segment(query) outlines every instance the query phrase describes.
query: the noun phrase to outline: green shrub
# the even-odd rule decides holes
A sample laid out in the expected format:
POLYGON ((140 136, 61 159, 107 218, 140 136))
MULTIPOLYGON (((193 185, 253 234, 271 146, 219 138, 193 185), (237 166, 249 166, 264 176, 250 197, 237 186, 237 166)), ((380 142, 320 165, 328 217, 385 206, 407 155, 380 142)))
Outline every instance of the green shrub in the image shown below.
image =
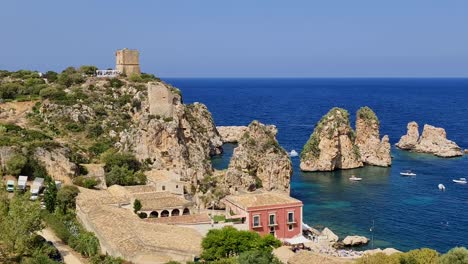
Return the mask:
POLYGON ((90 263, 93 264, 123 264, 127 263, 130 264, 130 262, 128 262, 118 257, 114 257, 107 255, 96 255, 90 258, 90 263))
POLYGON ((401 260, 400 260, 402 264, 437 264, 438 260, 439 253, 436 251, 431 249, 425 248, 421 248, 423 249, 418 249, 412 250, 403 254, 401 260))
POLYGON ((439 257, 439 264, 464 264, 468 263, 468 250, 464 247, 456 247, 439 257))
POLYGON ((237 260, 239 264, 282 264, 282 262, 274 256, 271 252, 258 250, 253 250, 255 251, 250 251, 244 252, 239 255, 238 260, 237 260))
POLYGON ((132 82, 143 82, 143 80, 141 76, 137 74, 133 74, 129 76, 128 79, 132 82))
POLYGON ((67 123, 65 126, 65 127, 68 131, 75 132, 80 132, 84 131, 84 126, 81 124, 73 122, 74 123, 67 123))
POLYGON ((280 247, 281 242, 270 235, 262 237, 257 233, 249 231, 240 231, 232 227, 228 226, 221 229, 211 229, 202 241, 202 246, 203 250, 201 257, 208 261, 218 260, 232 256, 235 256, 245 252, 255 250, 264 251, 271 254, 272 248, 280 247))
POLYGON ((10 158, 6 164, 6 173, 11 175, 18 176, 21 172, 25 166, 27 162, 27 158, 24 156, 20 154, 17 154, 10 158))
POLYGON ((67 94, 62 90, 56 87, 47 87, 49 88, 42 89, 39 94, 43 99, 58 100, 65 100, 67 94))
POLYGON ((137 160, 133 154, 124 152, 117 152, 114 150, 110 150, 103 154, 101 159, 104 164, 105 162, 105 171, 110 171, 112 167, 118 166, 116 167, 121 167, 125 166, 126 167, 130 170, 137 171, 139 170, 141 165, 139 161, 137 160))
POLYGON ((108 80, 108 83, 110 87, 117 88, 121 88, 124 84, 124 82, 123 82, 117 78, 112 78, 108 80))
POLYGON ((72 236, 69 241, 69 243, 70 247, 71 247, 82 255, 86 257, 94 256, 95 255, 99 253, 99 241, 96 236, 92 233, 90 232, 82 231, 76 236, 72 236))
POLYGON ((47 79, 49 83, 52 83, 56 81, 58 77, 58 73, 53 71, 48 71, 42 76, 47 79))
POLYGON ((91 65, 84 65, 79 68, 79 72, 83 73, 87 75, 93 76, 97 73, 95 72, 99 69, 95 66, 91 65))
POLYGON ((99 183, 100 185, 100 180, 93 177, 78 176, 73 179, 73 183, 78 186, 90 189, 94 189, 99 183))
POLYGON ((400 264, 400 258, 401 254, 398 253, 390 255, 386 255, 385 253, 377 253, 375 254, 371 254, 373 255, 366 254, 362 257, 358 259, 357 258, 356 264, 400 264))
POLYGON ((143 173, 139 172, 135 172, 127 167, 128 166, 118 166, 114 165, 105 175, 106 179, 106 183, 108 187, 109 186, 116 184, 124 186, 133 185, 141 185, 146 183, 146 177, 143 173))
POLYGON ((141 201, 137 199, 136 198, 133 204, 134 213, 137 213, 140 209, 141 211, 142 206, 141 201))
POLYGON ((63 214, 66 214, 68 209, 74 210, 76 205, 76 198, 79 192, 79 190, 76 186, 72 185, 64 185, 57 193, 57 204, 58 206, 61 210, 63 214))
POLYGON ((62 218, 55 214, 46 212, 47 211, 43 211, 42 215, 42 219, 46 222, 47 226, 51 228, 54 232, 56 236, 62 240, 65 244, 68 244, 69 240, 72 235, 62 219, 62 218))

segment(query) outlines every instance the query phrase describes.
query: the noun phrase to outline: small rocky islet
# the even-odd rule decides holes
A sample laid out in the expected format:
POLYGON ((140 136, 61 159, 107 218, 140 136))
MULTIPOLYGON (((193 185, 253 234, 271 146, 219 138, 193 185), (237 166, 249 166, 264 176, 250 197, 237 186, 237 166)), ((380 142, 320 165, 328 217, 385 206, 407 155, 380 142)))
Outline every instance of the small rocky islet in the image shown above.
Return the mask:
MULTIPOLYGON (((398 143, 396 145, 399 149, 422 153, 432 154, 436 156, 441 157, 447 158, 461 156, 463 155, 463 151, 456 143, 452 141, 447 139, 447 135, 445 129, 426 124, 424 125, 422 135, 419 135, 419 128, 416 122, 413 121, 407 124, 407 134, 402 136, 398 143)), ((467 153, 466 149, 464 153, 467 153)))
POLYGON ((350 124, 349 115, 348 111, 344 109, 335 107, 330 110, 318 123, 309 139, 302 149, 300 168, 304 171, 330 171, 338 169, 349 169, 361 167, 365 165, 371 165, 387 167, 391 165, 390 146, 388 136, 384 136, 381 140, 379 131, 380 125, 379 120, 373 111, 368 107, 363 107, 358 110, 356 122, 356 133, 352 128, 350 124))

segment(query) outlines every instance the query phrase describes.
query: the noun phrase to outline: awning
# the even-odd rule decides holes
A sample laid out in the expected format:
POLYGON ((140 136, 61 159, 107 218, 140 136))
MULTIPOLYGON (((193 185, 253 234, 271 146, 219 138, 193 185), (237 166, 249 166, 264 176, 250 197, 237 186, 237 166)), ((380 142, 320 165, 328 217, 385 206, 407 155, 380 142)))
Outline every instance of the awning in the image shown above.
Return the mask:
POLYGON ((311 242, 312 241, 308 239, 301 235, 290 239, 285 239, 285 242, 290 243, 288 244, 295 245, 305 243, 311 242))

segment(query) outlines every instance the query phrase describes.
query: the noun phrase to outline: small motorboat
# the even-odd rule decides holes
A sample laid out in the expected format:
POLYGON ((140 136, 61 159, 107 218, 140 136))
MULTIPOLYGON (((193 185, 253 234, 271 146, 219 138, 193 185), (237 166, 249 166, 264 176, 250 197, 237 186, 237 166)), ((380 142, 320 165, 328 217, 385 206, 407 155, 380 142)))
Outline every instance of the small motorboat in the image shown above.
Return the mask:
POLYGON ((361 181, 362 179, 363 178, 355 177, 353 174, 349 179, 349 180, 354 181, 361 181))
POLYGON ((439 190, 444 191, 445 191, 446 188, 445 187, 443 184, 439 184, 438 187, 439 190))
POLYGON ((408 170, 406 171, 400 172, 400 175, 405 176, 416 176, 416 173, 411 172, 413 171, 408 170))
POLYGON ((454 183, 463 184, 467 184, 467 182, 466 178, 461 178, 457 179, 454 179, 453 181, 454 183))
POLYGON ((292 157, 297 157, 298 155, 298 154, 295 150, 291 150, 291 152, 289 152, 289 156, 292 157))

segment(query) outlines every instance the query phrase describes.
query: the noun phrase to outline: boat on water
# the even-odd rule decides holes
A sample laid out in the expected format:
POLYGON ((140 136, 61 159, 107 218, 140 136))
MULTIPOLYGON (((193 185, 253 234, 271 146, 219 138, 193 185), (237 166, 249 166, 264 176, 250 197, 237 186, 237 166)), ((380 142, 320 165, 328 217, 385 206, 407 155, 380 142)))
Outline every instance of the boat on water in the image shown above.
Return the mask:
POLYGON ((438 186, 439 190, 444 191, 445 191, 446 188, 445 187, 443 184, 439 184, 438 186))
POLYGON ((453 181, 454 183, 463 184, 467 184, 467 182, 466 178, 461 178, 457 179, 454 179, 453 181))
POLYGON ((289 152, 289 156, 292 157, 297 157, 299 155, 298 152, 294 151, 296 150, 291 150, 291 152, 289 152))
POLYGON ((360 181, 363 179, 358 177, 357 177, 353 175, 349 178, 349 180, 354 181, 360 181))
POLYGON ((400 175, 405 176, 416 176, 416 173, 413 172, 409 170, 404 171, 400 172, 400 175))

